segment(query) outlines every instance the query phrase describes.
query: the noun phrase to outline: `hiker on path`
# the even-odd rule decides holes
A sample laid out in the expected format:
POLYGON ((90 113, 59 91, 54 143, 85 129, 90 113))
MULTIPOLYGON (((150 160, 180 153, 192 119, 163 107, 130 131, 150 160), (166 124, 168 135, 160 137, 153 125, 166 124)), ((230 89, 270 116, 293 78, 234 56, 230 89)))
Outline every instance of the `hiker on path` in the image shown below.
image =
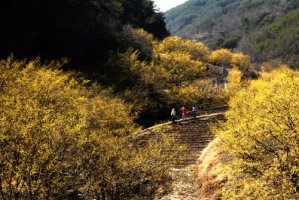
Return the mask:
POLYGON ((171 119, 173 123, 175 122, 176 118, 176 112, 174 108, 172 108, 171 113, 171 119))
POLYGON ((188 112, 188 110, 184 107, 182 107, 181 110, 182 115, 182 119, 186 119, 188 112))
POLYGON ((197 110, 198 110, 196 106, 193 105, 192 107, 192 111, 190 112, 192 112, 192 116, 195 118, 196 118, 196 114, 197 110))

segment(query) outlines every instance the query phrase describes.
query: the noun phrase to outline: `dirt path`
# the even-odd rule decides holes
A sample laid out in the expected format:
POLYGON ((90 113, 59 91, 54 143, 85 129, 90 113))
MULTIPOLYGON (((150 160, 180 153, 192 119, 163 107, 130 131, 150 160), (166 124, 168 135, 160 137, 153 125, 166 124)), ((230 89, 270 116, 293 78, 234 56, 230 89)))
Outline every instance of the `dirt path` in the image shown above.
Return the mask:
POLYGON ((190 165, 188 166, 183 168, 177 169, 171 169, 170 175, 171 173, 173 180, 173 181, 171 185, 171 189, 168 194, 167 194, 156 199, 163 200, 197 200, 198 198, 198 194, 196 182, 196 178, 197 180, 195 165, 190 165))

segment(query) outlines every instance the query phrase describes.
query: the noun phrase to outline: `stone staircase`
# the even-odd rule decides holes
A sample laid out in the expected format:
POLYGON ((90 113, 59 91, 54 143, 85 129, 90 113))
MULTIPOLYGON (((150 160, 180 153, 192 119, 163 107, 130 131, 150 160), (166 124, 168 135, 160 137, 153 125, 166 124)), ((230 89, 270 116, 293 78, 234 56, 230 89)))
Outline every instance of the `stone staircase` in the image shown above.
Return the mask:
POLYGON ((138 138, 139 144, 146 142, 155 138, 157 134, 165 133, 176 138, 177 143, 184 144, 187 148, 182 152, 182 156, 177 158, 177 165, 173 168, 169 170, 169 174, 170 174, 172 178, 171 189, 167 194, 162 195, 158 194, 155 199, 158 200, 194 200, 198 199, 197 170, 196 163, 203 149, 213 140, 213 136, 209 129, 209 125, 217 121, 221 120, 225 120, 224 111, 223 109, 221 110, 216 110, 205 112, 208 114, 201 115, 194 118, 188 118, 184 120, 177 120, 175 123, 169 122, 152 127, 144 130, 138 134, 138 138))
POLYGON ((203 116, 194 119, 190 119, 176 123, 173 127, 168 133, 171 134, 177 135, 178 142, 187 146, 187 150, 184 153, 183 160, 179 162, 180 167, 187 166, 195 163, 200 153, 209 143, 213 138, 213 137, 209 130, 209 124, 214 123, 218 120, 224 119, 223 114, 210 114, 212 115, 203 116))
POLYGON ((186 145, 186 150, 182 152, 182 159, 177 161, 178 163, 177 167, 184 167, 195 163, 199 156, 201 152, 213 138, 213 136, 209 130, 209 124, 214 123, 219 120, 224 120, 224 116, 223 112, 218 112, 210 114, 198 116, 195 118, 191 117, 184 120, 178 120, 174 123, 170 122, 162 124, 146 129, 139 133, 138 137, 139 143, 145 142, 154 138, 156 134, 160 134, 159 130, 168 135, 174 136, 178 143, 186 145))

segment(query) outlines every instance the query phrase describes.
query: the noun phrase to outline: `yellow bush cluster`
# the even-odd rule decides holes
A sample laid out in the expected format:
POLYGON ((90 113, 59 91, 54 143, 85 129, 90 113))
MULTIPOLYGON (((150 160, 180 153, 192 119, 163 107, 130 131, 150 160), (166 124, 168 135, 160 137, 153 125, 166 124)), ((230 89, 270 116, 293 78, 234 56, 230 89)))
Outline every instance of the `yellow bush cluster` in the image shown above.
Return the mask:
POLYGON ((223 140, 223 148, 230 154, 231 159, 223 169, 229 176, 229 180, 225 187, 223 199, 297 199, 299 194, 299 159, 298 155, 299 149, 299 117, 298 113, 299 107, 299 73, 284 67, 269 73, 263 73, 261 80, 252 81, 249 87, 238 92, 236 96, 231 99, 230 104, 230 108, 226 115, 227 121, 215 129, 215 134, 223 140))
POLYGON ((155 191, 163 180, 166 171, 173 163, 176 154, 165 154, 169 148, 174 149, 174 143, 165 137, 141 147, 134 144, 134 134, 138 129, 134 124, 130 106, 112 95, 110 91, 94 84, 90 85, 88 81, 76 79, 72 74, 63 72, 59 69, 64 62, 53 62, 42 65, 38 59, 30 61, 17 61, 11 57, 0 61, 0 185, 0 199, 54 199, 79 198, 79 194, 85 198, 117 198, 150 197, 155 191))
MULTIPOLYGON (((136 77, 135 81, 139 80, 139 84, 132 87, 123 93, 123 97, 134 104, 136 111, 141 111, 145 109, 155 109, 162 106, 184 105, 199 104, 203 107, 224 104, 227 98, 227 96, 223 89, 218 88, 213 85, 208 74, 206 65, 209 62, 208 59, 214 52, 211 53, 207 47, 201 43, 187 40, 174 36, 175 37, 169 37, 160 42, 153 41, 154 50, 153 59, 151 62, 138 60, 139 51, 129 51, 120 55, 120 65, 123 66, 123 70, 127 70, 136 77), (165 105, 157 105, 162 102, 165 105)), ((233 65, 231 58, 228 62, 233 65)), ((233 58, 234 54, 229 52, 233 58)), ((237 58, 235 62, 236 64, 238 59, 237 58)))
POLYGON ((251 65, 250 59, 249 56, 245 55, 242 53, 233 53, 226 49, 217 49, 219 50, 212 51, 208 58, 210 62, 215 64, 218 65, 230 66, 233 68, 237 68, 243 71, 244 71, 248 70, 251 65))

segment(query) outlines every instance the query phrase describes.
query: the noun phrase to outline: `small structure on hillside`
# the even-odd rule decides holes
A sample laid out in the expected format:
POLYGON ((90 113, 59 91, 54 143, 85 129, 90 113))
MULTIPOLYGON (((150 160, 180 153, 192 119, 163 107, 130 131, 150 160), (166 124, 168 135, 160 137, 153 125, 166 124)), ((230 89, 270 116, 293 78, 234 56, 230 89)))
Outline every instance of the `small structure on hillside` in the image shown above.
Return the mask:
POLYGON ((208 73, 212 84, 216 86, 221 87, 226 89, 228 84, 227 78, 227 74, 228 74, 230 69, 228 67, 220 66, 213 65, 208 63, 207 65, 206 63, 207 71, 208 73))

